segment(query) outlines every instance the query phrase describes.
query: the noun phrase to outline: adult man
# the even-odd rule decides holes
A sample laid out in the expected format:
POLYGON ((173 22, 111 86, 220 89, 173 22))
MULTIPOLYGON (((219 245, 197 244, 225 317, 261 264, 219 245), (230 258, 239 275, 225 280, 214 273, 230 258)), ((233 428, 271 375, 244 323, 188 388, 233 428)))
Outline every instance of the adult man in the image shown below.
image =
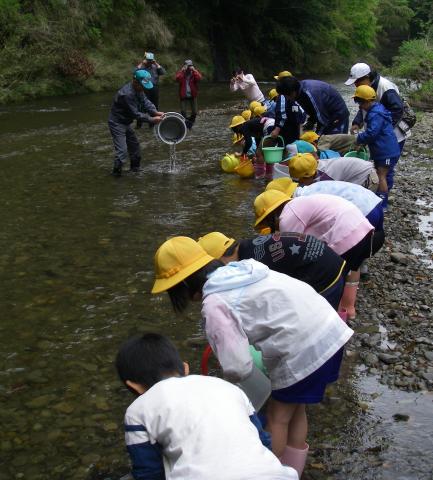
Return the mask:
POLYGON ((160 123, 163 113, 156 110, 155 106, 146 97, 144 93, 144 89, 150 89, 154 86, 150 80, 150 74, 145 70, 136 70, 133 75, 133 79, 118 90, 113 100, 108 123, 114 146, 115 152, 115 157, 112 175, 120 178, 122 171, 122 167, 125 163, 129 154, 131 171, 135 172, 139 170, 141 160, 140 147, 137 137, 131 126, 133 121, 137 119, 137 124, 145 123, 154 124, 160 123))
MULTIPOLYGON (((398 88, 395 84, 375 71, 366 63, 356 63, 351 68, 350 75, 345 84, 357 86, 366 85, 374 89, 376 93, 376 100, 384 106, 391 114, 392 120, 392 124, 399 146, 401 154, 405 141, 411 134, 409 127, 402 119, 403 113, 403 102, 400 96, 398 88)), ((363 126, 366 113, 360 109, 352 122, 351 133, 358 133, 361 127, 363 126)), ((386 178, 388 192, 393 186, 393 180, 395 164, 389 167, 386 178)))
POLYGON ((181 113, 186 120, 187 127, 190 129, 194 123, 198 112, 197 103, 198 87, 198 83, 202 78, 202 74, 195 68, 191 59, 186 59, 181 69, 176 74, 175 79, 179 84, 179 92, 181 113), (188 108, 191 112, 191 116, 187 117, 188 108))
POLYGON ((159 107, 159 76, 166 74, 166 70, 158 63, 156 62, 155 58, 154 53, 150 52, 145 52, 145 57, 141 63, 136 67, 139 69, 143 69, 149 72, 151 76, 151 81, 154 87, 147 89, 145 93, 148 99, 155 105, 156 109, 160 108, 159 107))
POLYGON ((347 133, 348 129, 349 115, 349 111, 343 99, 336 89, 328 83, 317 80, 298 80, 292 76, 280 78, 277 83, 277 91, 292 101, 296 101, 303 109, 308 116, 306 130, 312 129, 315 124, 318 135, 327 134, 336 134, 347 133))

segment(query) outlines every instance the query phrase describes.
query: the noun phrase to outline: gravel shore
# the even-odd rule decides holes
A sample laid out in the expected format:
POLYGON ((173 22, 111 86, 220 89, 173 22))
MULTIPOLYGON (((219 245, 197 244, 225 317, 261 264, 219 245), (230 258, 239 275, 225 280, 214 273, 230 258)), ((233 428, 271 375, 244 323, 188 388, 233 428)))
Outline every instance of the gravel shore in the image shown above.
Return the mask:
POLYGON ((391 195, 390 206, 385 218, 386 242, 381 251, 368 262, 369 274, 362 282, 358 295, 357 318, 351 326, 357 333, 348 348, 348 355, 359 356, 359 363, 365 365, 369 372, 380 377, 380 382, 409 391, 431 390, 433 383, 433 339, 432 308, 433 288, 431 283, 433 259, 433 168, 433 113, 422 113, 407 142, 397 168, 394 188, 391 195))

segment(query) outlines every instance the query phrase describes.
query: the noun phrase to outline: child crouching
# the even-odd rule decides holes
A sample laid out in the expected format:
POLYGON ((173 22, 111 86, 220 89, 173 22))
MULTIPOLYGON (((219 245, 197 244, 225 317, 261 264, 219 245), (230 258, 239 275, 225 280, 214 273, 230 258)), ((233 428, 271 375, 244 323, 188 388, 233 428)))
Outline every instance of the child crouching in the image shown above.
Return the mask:
POLYGON ((125 417, 126 444, 131 459, 133 476, 137 480, 181 479, 198 480, 244 480, 258 478, 267 480, 297 480, 297 473, 289 467, 282 466, 270 450, 270 438, 263 430, 251 404, 245 394, 237 387, 221 379, 194 375, 188 376, 188 365, 183 363, 176 348, 167 338, 157 334, 149 333, 128 340, 121 346, 116 359, 117 371, 124 384, 138 397, 128 408, 125 417))

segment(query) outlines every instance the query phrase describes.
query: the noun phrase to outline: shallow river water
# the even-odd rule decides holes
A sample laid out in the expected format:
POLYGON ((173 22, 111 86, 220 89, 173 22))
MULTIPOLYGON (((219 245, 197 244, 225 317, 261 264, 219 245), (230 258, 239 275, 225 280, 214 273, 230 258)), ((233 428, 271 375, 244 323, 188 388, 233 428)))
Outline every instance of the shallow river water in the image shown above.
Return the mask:
MULTIPOLYGON (((221 173, 218 160, 231 148, 228 124, 241 100, 229 95, 227 85, 203 85, 199 99, 201 112, 191 134, 177 148, 177 171, 169 174, 169 147, 157 141, 146 125, 138 133, 142 145, 143 171, 116 179, 110 176, 113 152, 106 121, 113 94, 92 95, 40 100, 0 110, 1 218, 0 248, 1 304, 0 339, 0 479, 116 479, 128 472, 128 460, 123 444, 122 416, 132 397, 118 382, 112 363, 119 344, 130 335, 147 329, 164 333, 174 339, 194 372, 198 372, 202 345, 198 306, 182 318, 175 317, 165 295, 150 296, 153 279, 153 255, 159 244, 172 235, 198 236, 217 229, 238 238, 253 235, 252 199, 263 189, 263 183, 221 173)), ((431 478, 432 441, 431 437, 432 397, 426 394, 407 394, 390 390, 364 374, 348 358, 338 385, 329 391, 325 403, 311 409, 311 443, 314 461, 307 470, 305 478, 372 479, 424 479, 431 478)), ((161 110, 178 110, 175 87, 163 87, 161 110)))

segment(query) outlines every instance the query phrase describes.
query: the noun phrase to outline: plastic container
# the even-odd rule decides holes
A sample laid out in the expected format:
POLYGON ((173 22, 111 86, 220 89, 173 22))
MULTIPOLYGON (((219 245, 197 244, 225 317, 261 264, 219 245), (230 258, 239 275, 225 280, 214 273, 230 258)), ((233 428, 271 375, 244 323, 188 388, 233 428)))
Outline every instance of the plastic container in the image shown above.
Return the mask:
POLYGON ((155 136, 163 142, 167 144, 177 144, 183 141, 186 136, 187 132, 187 128, 184 117, 180 114, 176 112, 166 112, 162 118, 161 122, 155 126, 154 130, 155 136))
POLYGON ((273 174, 273 179, 288 177, 290 177, 289 168, 288 166, 284 165, 280 165, 276 164, 278 165, 274 165, 273 174))
POLYGON ((285 149, 284 141, 283 137, 279 136, 277 138, 279 142, 281 139, 282 146, 278 146, 266 147, 263 146, 264 142, 267 138, 274 138, 269 135, 262 138, 261 147, 265 162, 269 164, 280 163, 283 159, 283 153, 285 149))
POLYGON ((253 177, 255 172, 253 163, 250 159, 246 159, 246 160, 241 161, 239 165, 234 169, 235 172, 243 178, 249 178, 253 177))
POLYGON ((259 411, 263 406, 270 395, 272 390, 271 385, 270 379, 258 368, 254 364, 251 374, 244 380, 237 385, 242 389, 249 399, 253 405, 256 411, 259 411))
POLYGON ((221 163, 221 167, 224 172, 229 173, 233 173, 236 167, 239 166, 239 159, 233 154, 227 154, 222 158, 221 163))
POLYGON ((344 157, 352 157, 359 158, 365 160, 369 160, 369 156, 368 152, 364 149, 357 151, 350 151, 345 154, 344 153, 344 157))

